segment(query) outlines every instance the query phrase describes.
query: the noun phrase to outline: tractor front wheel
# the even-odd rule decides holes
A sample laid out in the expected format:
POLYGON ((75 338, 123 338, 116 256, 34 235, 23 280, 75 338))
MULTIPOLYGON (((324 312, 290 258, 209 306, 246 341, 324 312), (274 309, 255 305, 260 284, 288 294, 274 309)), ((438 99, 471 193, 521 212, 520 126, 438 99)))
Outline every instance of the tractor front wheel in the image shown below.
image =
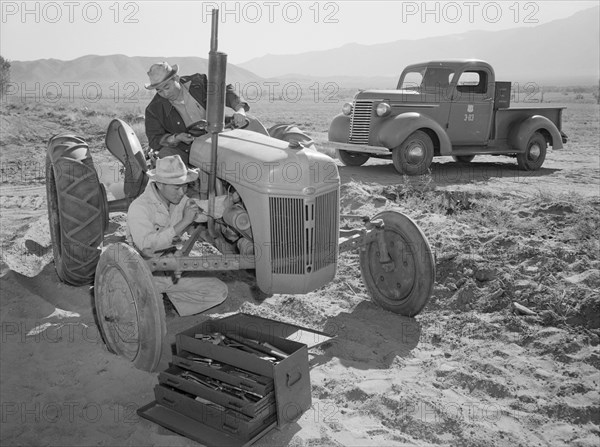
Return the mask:
POLYGON ((72 135, 54 136, 49 142, 46 159, 46 183, 49 223, 56 271, 61 280, 72 285, 79 286, 91 283, 100 254, 100 248, 108 221, 106 193, 98 178, 87 144, 80 138, 72 135))
POLYGON ((104 341, 110 351, 131 361, 136 368, 147 371, 154 371, 159 364, 163 351, 168 347, 164 345, 167 332, 164 306, 161 295, 157 291, 153 282, 153 276, 148 266, 135 249, 124 243, 111 244, 103 253, 97 265, 94 289, 94 301, 97 319, 104 341))
POLYGON ((435 261, 427 239, 415 222, 408 217, 398 212, 392 211, 385 211, 375 216, 372 221, 379 219, 383 221, 383 229, 373 229, 367 235, 367 242, 360 252, 360 263, 362 276, 366 287, 374 301, 384 308, 398 314, 411 317, 417 315, 424 307, 432 294, 435 278, 435 261), (382 253, 381 248, 385 248, 386 253, 382 253), (383 235, 375 233, 383 231, 383 235), (382 235, 383 240, 379 239, 382 235))

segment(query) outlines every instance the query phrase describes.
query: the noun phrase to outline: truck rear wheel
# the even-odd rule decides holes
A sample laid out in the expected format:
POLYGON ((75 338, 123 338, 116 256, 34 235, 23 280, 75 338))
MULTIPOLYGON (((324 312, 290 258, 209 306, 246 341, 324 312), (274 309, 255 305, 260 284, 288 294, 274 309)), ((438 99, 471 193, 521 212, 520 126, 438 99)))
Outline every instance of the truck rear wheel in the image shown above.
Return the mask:
POLYGON ((466 164, 471 162, 475 157, 475 155, 465 155, 461 156, 452 156, 453 160, 457 162, 466 164))
POLYGON ((349 166, 361 166, 369 160, 370 156, 364 153, 356 152, 341 150, 337 150, 338 157, 344 165, 349 166))
POLYGON ((410 175, 420 175, 425 173, 429 170, 433 157, 433 142, 427 133, 419 130, 409 135, 401 145, 392 151, 392 158, 394 166, 399 173, 410 175))
POLYGON ((46 160, 46 185, 49 222, 55 266, 59 278, 66 283, 76 286, 92 283, 105 230, 108 224, 107 202, 104 188, 100 183, 87 144, 81 139, 72 135, 54 136, 49 142, 46 160))
POLYGON ((131 361, 136 368, 153 372, 159 364, 162 354, 167 333, 164 307, 162 297, 155 288, 152 274, 146 263, 132 247, 123 243, 111 244, 103 253, 97 265, 94 289, 94 303, 98 322, 104 341, 110 351, 131 361))
POLYGON ((424 234, 412 219, 398 212, 392 211, 385 211, 375 216, 372 220, 382 219, 384 223, 384 230, 385 247, 389 255, 390 262, 386 263, 381 262, 380 244, 376 237, 371 238, 360 252, 360 263, 363 280, 373 300, 385 309, 404 316, 416 316, 424 307, 432 294, 435 278, 435 263, 430 246, 424 234))
POLYGON ((545 160, 547 149, 547 142, 543 135, 539 132, 535 132, 528 141, 525 153, 517 153, 517 162, 520 169, 527 171, 534 171, 540 169, 545 160))

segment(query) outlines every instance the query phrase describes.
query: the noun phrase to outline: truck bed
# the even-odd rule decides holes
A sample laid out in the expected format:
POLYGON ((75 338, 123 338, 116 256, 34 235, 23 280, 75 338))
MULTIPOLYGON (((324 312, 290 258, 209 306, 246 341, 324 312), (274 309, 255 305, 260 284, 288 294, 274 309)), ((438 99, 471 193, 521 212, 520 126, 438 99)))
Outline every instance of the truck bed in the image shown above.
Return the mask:
POLYGON ((554 123, 559 131, 562 129, 562 111, 567 107, 510 107, 508 108, 501 108, 495 111, 495 124, 494 135, 501 135, 506 137, 508 134, 510 126, 517 121, 524 120, 535 115, 540 115, 545 117, 554 123))

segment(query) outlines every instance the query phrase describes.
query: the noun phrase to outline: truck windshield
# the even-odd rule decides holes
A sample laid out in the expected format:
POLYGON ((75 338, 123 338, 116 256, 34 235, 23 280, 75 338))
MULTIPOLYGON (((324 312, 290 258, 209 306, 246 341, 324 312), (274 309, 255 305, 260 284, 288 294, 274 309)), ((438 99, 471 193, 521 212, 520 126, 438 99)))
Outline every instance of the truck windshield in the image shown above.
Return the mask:
POLYGON ((406 72, 399 82, 398 89, 401 90, 419 90, 423 79, 423 75, 426 69, 422 69, 418 71, 412 71, 406 72))
POLYGON ((404 90, 432 91, 447 90, 454 75, 454 70, 446 67, 425 67, 406 72, 400 80, 398 88, 404 90))

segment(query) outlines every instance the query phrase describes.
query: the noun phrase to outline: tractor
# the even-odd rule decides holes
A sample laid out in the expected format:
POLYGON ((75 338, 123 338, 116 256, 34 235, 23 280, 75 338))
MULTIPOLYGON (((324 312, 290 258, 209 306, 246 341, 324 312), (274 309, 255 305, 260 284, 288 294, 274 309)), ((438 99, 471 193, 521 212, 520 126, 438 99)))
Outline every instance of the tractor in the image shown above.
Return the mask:
POLYGON ((435 263, 427 238, 413 220, 398 211, 385 211, 369 219, 362 216, 343 216, 364 220, 364 228, 340 231, 340 178, 335 160, 316 150, 313 140, 294 126, 276 125, 268 130, 255 118, 246 129, 225 126, 224 105, 226 54, 217 50, 218 10, 213 10, 208 76, 210 86, 206 121, 193 128, 199 133, 190 150, 190 163, 201 171, 200 193, 208 199, 208 220, 190 226, 187 231, 189 238, 177 247, 148 258, 127 242, 104 244, 110 213, 126 212, 129 205, 143 190, 148 180, 149 161, 133 129, 121 119, 112 120, 107 131, 105 141, 108 150, 122 163, 125 175, 124 198, 109 201, 104 185, 100 183, 88 146, 82 138, 67 134, 55 136, 48 143, 46 162, 46 180, 49 218, 55 267, 60 280, 72 285, 94 284, 94 304, 98 326, 109 350, 128 359, 139 369, 155 371, 164 355, 167 331, 164 304, 152 281, 153 274, 171 273, 176 280, 185 272, 247 271, 254 275, 258 288, 266 294, 305 294, 329 283, 335 276, 340 252, 359 249, 361 271, 365 286, 373 300, 385 309, 406 316, 414 316, 422 310, 432 293, 435 276, 435 263), (210 244, 213 252, 190 255, 197 241, 210 244), (227 196, 221 217, 215 217, 216 198, 227 196))

